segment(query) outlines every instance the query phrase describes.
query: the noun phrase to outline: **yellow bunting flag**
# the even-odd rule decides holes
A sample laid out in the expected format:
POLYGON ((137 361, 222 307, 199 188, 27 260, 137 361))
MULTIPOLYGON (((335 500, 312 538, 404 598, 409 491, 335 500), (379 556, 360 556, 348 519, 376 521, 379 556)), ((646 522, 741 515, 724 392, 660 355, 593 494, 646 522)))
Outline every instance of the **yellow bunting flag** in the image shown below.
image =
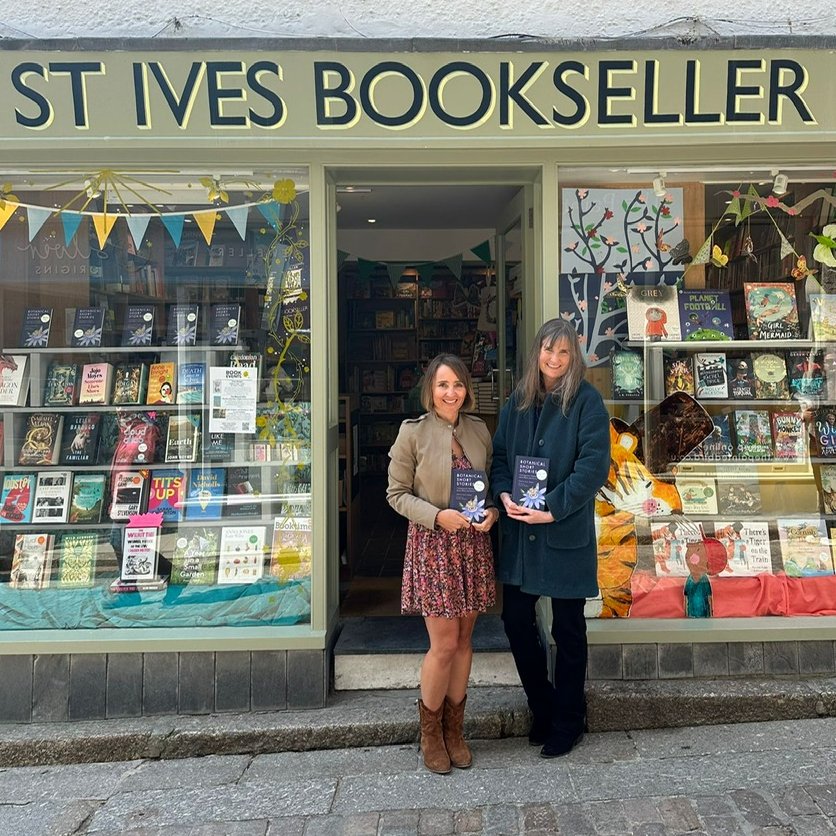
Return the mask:
POLYGON ((207 245, 211 245, 211 241, 217 216, 217 209, 193 213, 194 218, 200 229, 206 241, 207 245))
POLYGON ((104 213, 93 213, 92 217, 98 240, 100 249, 103 249, 111 231, 119 215, 104 213))
POLYGON ((14 213, 18 206, 16 203, 6 200, 0 210, 0 228, 1 230, 14 213))

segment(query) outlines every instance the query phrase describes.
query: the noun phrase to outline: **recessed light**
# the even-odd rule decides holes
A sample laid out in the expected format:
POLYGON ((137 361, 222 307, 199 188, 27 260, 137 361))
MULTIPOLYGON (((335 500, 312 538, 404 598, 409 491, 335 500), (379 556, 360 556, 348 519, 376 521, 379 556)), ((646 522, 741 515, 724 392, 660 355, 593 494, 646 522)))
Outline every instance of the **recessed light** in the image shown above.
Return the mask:
POLYGON ((374 218, 368 218, 368 223, 372 224, 376 223, 376 219, 374 218))

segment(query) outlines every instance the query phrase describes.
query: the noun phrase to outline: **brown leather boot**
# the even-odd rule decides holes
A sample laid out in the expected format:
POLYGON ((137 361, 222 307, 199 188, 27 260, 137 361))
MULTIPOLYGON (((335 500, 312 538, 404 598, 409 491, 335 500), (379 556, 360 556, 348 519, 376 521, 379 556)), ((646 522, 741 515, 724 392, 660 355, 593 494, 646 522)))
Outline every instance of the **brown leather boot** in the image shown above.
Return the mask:
POLYGON ((472 766, 472 754, 463 737, 463 727, 464 713, 467 696, 465 696, 459 704, 455 705, 445 696, 442 721, 444 741, 449 758, 453 766, 463 769, 472 766))
POLYGON ((420 721, 420 745, 426 768, 434 773, 445 774, 451 772, 451 762, 445 744, 442 731, 442 716, 444 709, 443 705, 434 711, 427 708, 419 698, 418 702, 420 721))

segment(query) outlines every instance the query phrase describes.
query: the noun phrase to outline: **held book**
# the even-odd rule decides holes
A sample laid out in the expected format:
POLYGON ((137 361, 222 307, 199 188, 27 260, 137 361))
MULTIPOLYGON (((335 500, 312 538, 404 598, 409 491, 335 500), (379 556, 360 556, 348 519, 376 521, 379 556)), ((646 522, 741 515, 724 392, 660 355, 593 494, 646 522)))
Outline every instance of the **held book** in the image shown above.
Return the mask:
POLYGON ((185 477, 183 472, 177 469, 159 469, 151 472, 148 502, 148 512, 162 513, 164 522, 175 522, 183 519, 183 502, 185 487, 185 477))
POLYGON ((545 496, 547 489, 549 462, 548 458, 516 456, 515 460, 512 487, 512 500, 517 504, 529 509, 538 510, 546 510, 545 496))
POLYGON ((60 524, 68 521, 73 475, 71 471, 42 471, 37 474, 32 520, 32 524, 60 524))
POLYGON ((190 471, 185 515, 187 520, 216 520, 221 518, 224 501, 226 473, 225 468, 219 467, 211 468, 196 468, 190 471))
POLYGON ((725 341, 732 340, 734 335, 732 321, 730 297, 728 291, 712 290, 679 290, 679 304, 682 339, 688 341, 725 341))
POLYGON ((751 340, 779 340, 800 338, 800 331, 794 284, 774 282, 750 282, 743 285, 748 331, 751 340))
POLYGON ((199 312, 199 304, 170 304, 167 310, 167 345, 195 346, 197 339, 199 312))
POLYGON ((114 521, 127 521, 132 516, 140 514, 144 511, 150 473, 146 470, 139 471, 117 471, 113 474, 111 482, 111 501, 109 511, 110 518, 114 521))
POLYGON ((612 353, 611 358, 613 393, 613 398, 619 400, 641 399, 644 395, 644 361, 642 355, 635 351, 616 349, 612 353))
POLYGON ((792 518, 778 518, 776 522, 778 530, 784 571, 789 577, 814 577, 834 574, 833 558, 824 520, 819 517, 794 517, 792 518))
POLYGON ((225 346, 232 346, 238 344, 241 308, 239 304, 216 304, 211 306, 210 321, 210 341, 212 345, 225 346))
POLYGON ((64 420, 63 414, 57 413, 35 413, 27 416, 23 442, 20 451, 18 463, 22 465, 52 465, 58 463, 64 420))
POLYGON ((3 477, 2 488, 2 494, 0 494, 0 524, 21 524, 30 523, 32 519, 33 501, 35 490, 36 474, 25 474, 16 472, 7 474, 3 477))
POLYGON ((105 500, 105 488, 106 478, 104 474, 83 473, 76 473, 73 481, 69 515, 69 522, 73 524, 82 523, 100 523, 102 518, 105 500))
POLYGON ((47 308, 29 308, 25 310, 19 346, 23 348, 44 348, 48 347, 50 332, 53 316, 53 309, 47 308))
POLYGON ((203 404, 206 372, 206 364, 202 362, 181 363, 178 368, 176 404, 203 404))
POLYGON ((265 532, 264 526, 227 526, 222 528, 217 580, 218 584, 233 584, 254 583, 263 577, 264 562, 265 532))
POLYGON ((172 414, 169 419, 166 442, 165 463, 188 463, 197 461, 201 434, 201 415, 172 414))
POLYGON ((484 471, 473 469, 451 468, 451 484, 450 507, 464 515, 472 523, 480 523, 486 518, 485 504, 487 497, 488 482, 487 475, 484 471))
POLYGON ((80 388, 79 404, 88 404, 105 405, 109 403, 113 377, 113 366, 109 362, 85 364, 82 369, 80 388))
POLYGON ((677 287, 668 285, 646 286, 633 285, 629 288, 626 299, 629 340, 672 340, 676 341, 682 339, 681 334, 677 287))
POLYGON ((170 584, 175 585, 210 585, 214 584, 219 551, 219 532, 216 528, 199 527, 181 530, 176 538, 174 551, 171 558, 171 567, 170 584))
POLYGON ((728 399, 728 385, 725 353, 704 353, 700 352, 694 356, 696 392, 697 398, 708 399, 728 399))
POLYGON ((784 400, 789 399, 789 389, 785 357, 775 352, 759 352, 752 354, 752 359, 756 399, 773 399, 784 400))
POLYGON ((24 355, 0 355, 0 406, 25 406, 27 398, 29 381, 28 356, 24 355))
POLYGON ((665 395, 668 396, 676 392, 681 392, 691 395, 695 395, 695 384, 693 368, 690 357, 669 356, 666 354, 664 358, 665 395))
POLYGON ((70 345, 74 347, 101 347, 106 312, 105 308, 95 307, 80 307, 76 309, 71 334, 70 345))
POLYGON ((750 355, 736 356, 728 361, 728 378, 729 398, 737 400, 755 400, 755 381, 750 355))
POLYGON ((176 391, 176 364, 172 362, 161 362, 150 365, 146 402, 148 405, 165 404, 174 404, 176 391))
POLYGON ((49 365, 45 386, 43 402, 45 406, 71 406, 77 403, 79 395, 79 364, 54 362, 49 365))
POLYGON ((114 375, 112 404, 117 405, 140 405, 145 403, 148 379, 148 366, 141 362, 130 362, 117 364, 114 375))
POLYGON ((58 578, 57 585, 61 587, 72 588, 85 588, 93 585, 98 545, 98 535, 93 531, 64 532, 60 542, 58 578))
POLYGON ((153 341, 154 321, 156 309, 154 305, 128 305, 125 316, 122 333, 122 346, 151 346, 153 341))
POLYGON ((770 546, 769 527, 767 521, 735 520, 726 519, 714 522, 714 537, 720 541, 726 550, 727 562, 726 568, 719 573, 721 577, 741 577, 772 573, 772 563, 770 546))
POLYGON ((53 535, 46 533, 26 533, 16 535, 9 582, 10 587, 20 589, 40 589, 50 586, 53 556, 53 535))
POLYGON ((159 529, 155 527, 129 527, 124 528, 123 549, 120 576, 121 581, 143 581, 155 579, 157 575, 159 529))
POLYGON ((285 582, 309 578, 311 574, 312 546, 312 521, 310 516, 283 516, 274 520, 270 559, 270 574, 279 580, 285 582))

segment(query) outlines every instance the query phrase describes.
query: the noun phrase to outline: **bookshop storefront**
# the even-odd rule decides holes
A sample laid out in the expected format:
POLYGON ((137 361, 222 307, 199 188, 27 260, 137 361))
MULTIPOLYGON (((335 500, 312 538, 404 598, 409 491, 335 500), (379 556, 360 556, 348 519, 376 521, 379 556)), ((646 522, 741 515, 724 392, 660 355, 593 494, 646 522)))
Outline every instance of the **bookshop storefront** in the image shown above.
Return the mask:
MULTIPOLYGON (((519 183, 524 193, 525 264, 513 326, 526 344, 545 317, 560 316, 575 326, 594 382, 612 414, 612 469, 597 501, 600 597, 588 604, 591 678, 835 673, 836 589, 831 527, 836 513, 836 178, 833 159, 832 54, 823 50, 767 50, 554 52, 531 45, 511 54, 483 44, 469 52, 325 51, 322 45, 126 44, 90 43, 79 52, 0 50, 0 474, 0 720, 15 722, 323 706, 329 686, 329 650, 339 619, 344 400, 382 393, 341 375, 337 188, 365 183, 519 183)), ((494 326, 495 355, 472 370, 482 380, 496 372, 510 329, 494 326)), ((416 299, 433 301, 437 287, 413 269, 416 299)), ((455 333, 465 360, 472 364, 473 334, 455 333)), ((375 330, 394 331, 402 322, 371 318, 375 330)), ((494 262, 496 284, 505 287, 504 265, 494 262)))

